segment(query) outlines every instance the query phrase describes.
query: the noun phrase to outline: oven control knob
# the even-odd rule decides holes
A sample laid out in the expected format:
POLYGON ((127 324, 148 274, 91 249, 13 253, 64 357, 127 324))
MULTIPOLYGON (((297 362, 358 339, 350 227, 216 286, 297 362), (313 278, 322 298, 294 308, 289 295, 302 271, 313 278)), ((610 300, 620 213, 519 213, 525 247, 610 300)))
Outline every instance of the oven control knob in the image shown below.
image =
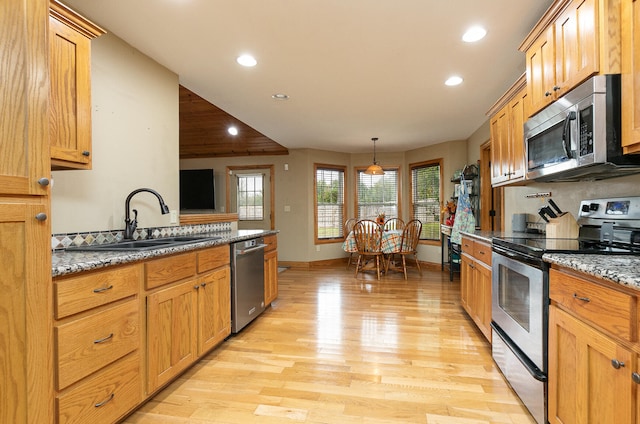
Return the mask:
POLYGON ((585 213, 588 213, 590 210, 590 206, 587 204, 583 204, 581 207, 581 211, 585 213))
POLYGON ((589 209, 592 211, 597 211, 599 207, 599 204, 595 203, 591 203, 589 206, 589 209))

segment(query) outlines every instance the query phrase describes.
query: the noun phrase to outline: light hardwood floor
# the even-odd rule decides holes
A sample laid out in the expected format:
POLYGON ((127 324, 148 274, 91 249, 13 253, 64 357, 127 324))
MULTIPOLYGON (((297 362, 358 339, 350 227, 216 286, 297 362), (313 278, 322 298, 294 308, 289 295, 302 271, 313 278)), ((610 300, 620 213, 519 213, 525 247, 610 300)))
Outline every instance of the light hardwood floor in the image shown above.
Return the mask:
POLYGON ((535 423, 493 363, 489 345, 460 307, 459 280, 449 282, 447 273, 424 270, 422 279, 413 268, 406 282, 401 273, 392 273, 378 281, 371 275, 353 277, 353 268, 335 267, 304 271, 291 269, 279 274, 279 299, 262 316, 242 331, 225 342, 127 419, 126 423, 326 423, 330 424, 427 423, 432 424, 535 423))

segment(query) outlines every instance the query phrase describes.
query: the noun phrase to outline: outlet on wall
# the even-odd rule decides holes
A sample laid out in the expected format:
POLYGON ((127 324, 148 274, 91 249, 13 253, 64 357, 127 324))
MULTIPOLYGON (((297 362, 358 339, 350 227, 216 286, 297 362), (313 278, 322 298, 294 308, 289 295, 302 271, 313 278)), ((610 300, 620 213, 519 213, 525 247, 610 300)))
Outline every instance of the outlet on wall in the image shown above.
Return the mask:
POLYGON ((171 210, 170 213, 170 223, 172 224, 176 224, 178 221, 178 215, 176 210, 171 210))

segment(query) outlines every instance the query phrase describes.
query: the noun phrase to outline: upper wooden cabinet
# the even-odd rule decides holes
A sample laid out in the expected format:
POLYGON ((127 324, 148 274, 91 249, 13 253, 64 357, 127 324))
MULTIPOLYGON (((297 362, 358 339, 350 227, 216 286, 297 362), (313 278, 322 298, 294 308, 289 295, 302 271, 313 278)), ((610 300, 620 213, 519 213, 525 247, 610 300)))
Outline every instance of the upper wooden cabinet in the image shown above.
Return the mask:
POLYGON ((47 141, 47 93, 48 82, 46 32, 47 3, 40 1, 14 0, 3 0, 0 18, 0 78, 2 88, 0 92, 0 158, 0 195, 47 195, 50 170, 47 141))
POLYGON ((622 7, 622 77, 622 144, 624 153, 640 153, 640 37, 640 4, 638 0, 622 0, 622 7))
POLYGON ((91 169, 91 131, 91 39, 102 35, 105 31, 55 0, 51 0, 49 22, 50 93, 49 97, 50 113, 50 137, 51 165, 53 169, 91 169))
POLYGON ((529 108, 528 96, 525 84, 524 74, 501 99, 492 108, 490 121, 491 143, 491 182, 493 186, 505 185, 524 181, 525 176, 524 127, 529 108))
POLYGON ((620 73, 620 47, 621 41, 620 0, 558 0, 548 10, 519 48, 526 53, 526 69, 528 93, 531 105, 529 117, 566 93, 593 74, 620 73))

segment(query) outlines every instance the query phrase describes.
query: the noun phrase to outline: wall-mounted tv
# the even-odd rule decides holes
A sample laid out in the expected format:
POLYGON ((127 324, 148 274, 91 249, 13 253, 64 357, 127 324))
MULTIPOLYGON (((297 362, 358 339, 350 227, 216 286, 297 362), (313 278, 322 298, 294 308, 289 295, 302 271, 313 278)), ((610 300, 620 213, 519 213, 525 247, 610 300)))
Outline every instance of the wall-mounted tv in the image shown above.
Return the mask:
POLYGON ((215 196, 214 173, 214 169, 198 169, 188 170, 180 170, 180 210, 185 211, 211 211, 215 209, 215 196))

